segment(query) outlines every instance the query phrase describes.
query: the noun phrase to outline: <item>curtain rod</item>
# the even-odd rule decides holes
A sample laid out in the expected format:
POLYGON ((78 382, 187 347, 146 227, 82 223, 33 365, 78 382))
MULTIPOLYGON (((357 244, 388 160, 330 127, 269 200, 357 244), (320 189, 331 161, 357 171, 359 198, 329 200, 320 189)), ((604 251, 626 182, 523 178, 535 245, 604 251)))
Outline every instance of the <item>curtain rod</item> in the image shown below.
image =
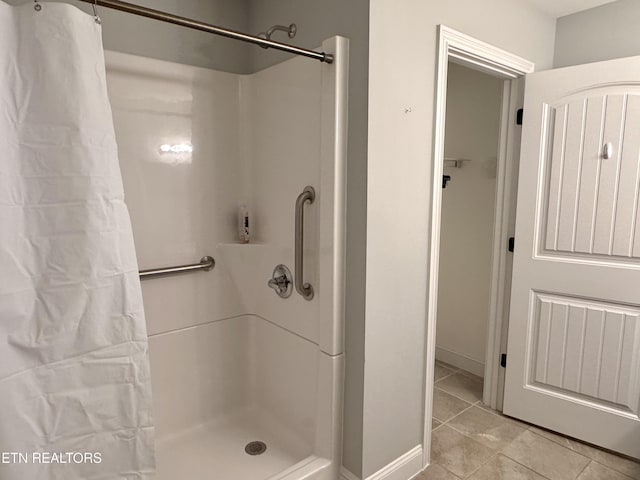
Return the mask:
POLYGON ((226 37, 242 41, 259 45, 263 47, 275 49, 318 60, 329 64, 333 62, 333 55, 321 52, 305 49, 228 29, 186 18, 160 11, 118 0, 79 0, 83 2, 157 20, 226 37))

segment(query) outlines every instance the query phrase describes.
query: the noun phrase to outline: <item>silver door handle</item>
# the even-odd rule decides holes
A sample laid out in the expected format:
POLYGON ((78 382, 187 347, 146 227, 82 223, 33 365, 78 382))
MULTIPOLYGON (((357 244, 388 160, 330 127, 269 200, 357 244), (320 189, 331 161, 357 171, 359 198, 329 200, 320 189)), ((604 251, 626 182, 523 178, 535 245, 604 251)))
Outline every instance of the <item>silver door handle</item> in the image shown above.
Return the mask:
POLYGON ((304 269, 303 264, 304 242, 304 204, 307 202, 312 205, 315 199, 315 192, 314 188, 310 186, 306 186, 301 194, 297 198, 295 208, 295 237, 294 241, 295 251, 295 273, 294 275, 296 291, 306 300, 311 300, 314 295, 314 288, 308 283, 304 282, 304 269))

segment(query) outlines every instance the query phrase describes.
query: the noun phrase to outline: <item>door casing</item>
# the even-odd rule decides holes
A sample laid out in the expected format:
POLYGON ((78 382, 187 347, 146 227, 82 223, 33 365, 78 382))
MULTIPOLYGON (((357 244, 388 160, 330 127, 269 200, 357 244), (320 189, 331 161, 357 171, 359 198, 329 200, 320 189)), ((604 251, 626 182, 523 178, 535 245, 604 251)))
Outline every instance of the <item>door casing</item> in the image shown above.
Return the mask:
POLYGON ((507 281, 510 270, 507 249, 508 235, 514 231, 515 195, 519 139, 520 130, 516 126, 516 111, 522 100, 522 76, 534 72, 534 63, 443 25, 439 25, 436 90, 436 111, 434 130, 431 179, 432 193, 430 212, 428 300, 426 323, 424 385, 425 390, 423 452, 423 468, 430 464, 434 374, 440 242, 441 209, 446 107, 448 65, 449 61, 504 79, 504 83, 497 170, 495 216, 492 261, 491 295, 485 366, 484 402, 496 410, 502 407, 502 393, 504 386, 504 375, 499 364, 500 355, 506 345, 506 324, 508 312, 508 298, 507 281))

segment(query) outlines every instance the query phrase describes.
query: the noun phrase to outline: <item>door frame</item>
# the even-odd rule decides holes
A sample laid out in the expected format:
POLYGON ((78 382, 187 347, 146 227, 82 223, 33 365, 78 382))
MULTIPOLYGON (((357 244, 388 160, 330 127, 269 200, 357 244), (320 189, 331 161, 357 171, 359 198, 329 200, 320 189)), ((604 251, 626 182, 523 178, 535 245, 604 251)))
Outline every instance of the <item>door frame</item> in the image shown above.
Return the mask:
POLYGON ((439 24, 434 130, 431 177, 432 196, 430 210, 428 298, 426 325, 424 384, 425 390, 423 450, 423 468, 427 467, 430 462, 435 354, 440 241, 442 191, 448 64, 451 61, 505 80, 502 103, 496 185, 496 196, 492 260, 491 295, 485 366, 484 402, 493 408, 501 408, 502 400, 500 392, 503 388, 504 376, 500 371, 498 360, 506 337, 506 323, 508 314, 505 282, 509 273, 507 267, 507 234, 513 222, 510 205, 515 202, 515 197, 513 177, 518 172, 513 167, 514 146, 517 142, 515 124, 518 89, 514 81, 535 70, 534 63, 446 26, 439 24))

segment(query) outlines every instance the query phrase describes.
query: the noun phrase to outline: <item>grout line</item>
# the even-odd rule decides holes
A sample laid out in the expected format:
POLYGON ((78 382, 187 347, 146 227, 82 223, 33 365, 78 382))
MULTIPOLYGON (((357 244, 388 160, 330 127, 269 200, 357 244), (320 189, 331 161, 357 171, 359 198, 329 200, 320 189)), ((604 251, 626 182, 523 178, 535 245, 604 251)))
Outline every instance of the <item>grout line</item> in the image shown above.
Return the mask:
MULTIPOLYGON (((528 431, 531 429, 527 428, 513 439, 510 443, 506 445, 500 450, 499 454, 519 465, 527 470, 532 472, 536 474, 545 479, 550 480, 547 476, 513 458, 505 453, 504 451, 511 445, 519 438, 528 431)), ((530 432, 533 433, 535 432, 530 432)))
MULTIPOLYGON (((451 429, 455 432, 458 433, 469 440, 480 445, 485 448, 489 449, 493 454, 490 456, 475 469, 463 478, 468 478, 491 461, 495 457, 501 452, 493 449, 481 443, 477 440, 471 437, 449 425, 446 426, 451 429)), ((454 474, 448 470, 444 465, 439 465, 450 473, 454 474)))
POLYGON ((528 430, 525 430, 517 436, 506 445, 502 448, 498 450, 494 450, 481 443, 450 425, 447 425, 448 427, 464 436, 469 439, 486 447, 493 451, 493 455, 490 456, 487 461, 484 462, 480 465, 474 470, 465 478, 469 478, 472 476, 485 466, 492 460, 500 455, 501 455, 519 465, 528 471, 532 472, 547 480, 552 480, 546 476, 528 466, 523 464, 512 458, 504 453, 504 450, 514 442, 520 436, 528 430))
MULTIPOLYGON (((441 424, 442 425, 448 424, 448 422, 465 412, 475 406, 475 404, 472 404, 470 405, 445 421, 441 421, 441 420, 435 417, 441 424)), ((449 425, 446 426, 449 426, 450 428, 454 428, 449 425)), ((458 432, 461 433, 463 432, 458 432)))
MULTIPOLYGON (((463 411, 462 409, 459 413, 470 408, 471 407, 476 405, 476 403, 472 403, 465 400, 461 398, 451 394, 441 389, 437 389, 440 390, 442 392, 447 394, 455 398, 456 399, 461 401, 468 405, 466 408, 465 406, 463 411)), ((453 416, 457 416, 459 414, 456 414, 453 416)))
POLYGON ((593 461, 593 460, 589 458, 589 461, 585 466, 578 474, 575 478, 577 480, 593 461))
MULTIPOLYGON (((542 428, 517 419, 513 419, 501 413, 483 405, 481 400, 471 402, 438 386, 439 382, 456 374, 461 373, 461 369, 447 375, 438 380, 434 385, 434 390, 437 389, 461 401, 465 402, 468 406, 444 422, 435 416, 432 417, 440 423, 432 432, 444 425, 459 434, 472 441, 490 449, 493 453, 489 458, 470 473, 465 478, 471 477, 491 461, 499 455, 503 455, 504 457, 517 464, 528 471, 533 472, 543 478, 549 480, 549 478, 536 470, 516 460, 503 452, 522 435, 528 431, 540 438, 547 440, 555 444, 589 460, 585 466, 573 480, 577 480, 592 463, 596 463, 621 475, 628 480, 632 480, 632 478, 616 469, 595 460, 590 455, 586 455, 574 449, 571 445, 570 441, 575 441, 581 444, 584 443, 565 436, 557 432, 550 432, 558 436, 555 438, 549 438, 533 430, 533 428, 542 428), (477 407, 482 410, 506 421, 514 422, 524 430, 500 450, 495 450, 456 428, 449 423, 454 419, 457 418, 473 407, 477 407), (567 444, 559 443, 563 440, 567 441, 567 444)), ((460 478, 442 465, 434 463, 448 472, 456 478, 460 478)), ((587 445, 599 451, 607 452, 599 447, 587 445)))
MULTIPOLYGON (((439 464, 436 464, 439 466, 446 472, 452 476, 456 479, 464 480, 465 477, 461 477, 452 472, 443 465, 439 464)), ((467 476, 466 478, 468 478, 467 476)))
POLYGON ((470 440, 490 449, 493 453, 489 458, 474 470, 465 478, 469 478, 490 462, 493 459, 500 455, 501 455, 518 464, 527 470, 533 472, 546 479, 550 480, 548 477, 527 466, 522 464, 504 453, 504 450, 514 442, 518 438, 528 430, 527 428, 501 449, 495 450, 483 444, 477 440, 463 432, 458 430, 453 426, 446 423, 457 417, 474 406, 481 402, 477 402, 472 405, 442 424, 446 424, 451 429, 462 435, 470 440))
MULTIPOLYGON (((478 407, 482 409, 484 411, 493 415, 506 421, 517 422, 523 423, 520 420, 514 419, 510 417, 506 416, 501 412, 496 410, 494 410, 490 407, 485 405, 481 402, 480 401, 478 407)), ((526 423, 527 427, 528 429, 528 426, 526 423)))
POLYGON ((437 380, 434 381, 434 384, 439 382, 454 375, 458 373, 457 371, 452 371, 452 372, 442 377, 437 380))
POLYGON ((582 453, 573 448, 570 442, 574 441, 578 443, 583 443, 573 439, 572 438, 566 437, 561 434, 557 432, 549 431, 551 433, 559 437, 563 440, 567 441, 567 444, 563 444, 553 438, 549 438, 537 432, 532 430, 532 428, 541 429, 543 430, 541 426, 531 425, 528 430, 533 434, 539 437, 547 440, 556 444, 557 445, 567 449, 574 453, 582 456, 590 460, 594 460, 590 456, 582 453))
MULTIPOLYGON (((542 439, 549 441, 562 448, 566 449, 574 454, 581 456, 589 460, 585 466, 581 471, 575 478, 576 480, 593 460, 589 455, 586 455, 572 448, 571 444, 564 445, 554 440, 544 436, 532 430, 532 428, 541 428, 534 425, 527 430, 528 431, 542 439)), ((568 440, 572 440, 565 437, 560 437, 568 440)), ((554 432, 553 433, 558 434, 554 432)))
MULTIPOLYGON (((551 432, 559 437, 556 439, 549 438, 531 429, 542 428, 537 426, 519 422, 524 430, 510 442, 499 450, 495 450, 490 447, 483 444, 469 435, 459 430, 449 423, 474 406, 482 409, 482 410, 506 421, 514 421, 499 412, 495 412, 488 408, 481 408, 482 401, 476 401, 446 421, 442 421, 434 416, 440 424, 436 429, 444 425, 463 436, 492 450, 493 454, 488 459, 469 474, 466 478, 471 477, 500 454, 526 469, 548 480, 549 478, 531 467, 523 464, 515 459, 504 453, 505 449, 511 445, 518 438, 523 434, 528 431, 540 438, 550 441, 555 444, 589 460, 585 466, 577 475, 574 480, 578 479, 591 463, 595 463, 618 473, 628 480, 633 480, 632 478, 612 467, 601 463, 592 458, 572 448, 571 444, 561 444, 560 440, 574 441, 583 443, 564 436, 556 432, 551 432)), ((438 389, 464 402, 471 403, 461 398, 444 390, 438 389)), ((448 472, 456 476, 442 465, 437 464, 448 472)), ((592 446, 595 450, 606 452, 605 450, 592 446)))
MULTIPOLYGON (((591 458, 591 463, 595 463, 607 469, 615 472, 622 476, 626 479, 631 480, 635 480, 634 477, 631 477, 613 467, 597 461, 598 460, 592 459, 591 458)), ((632 460, 636 462, 638 461, 634 460, 632 460)))
POLYGON ((523 464, 515 459, 501 452, 500 453, 506 458, 521 466, 529 471, 533 472, 543 478, 548 480, 552 480, 550 478, 534 469, 528 466, 523 464))
POLYGON ((523 429, 524 431, 531 429, 531 424, 529 424, 520 419, 519 419, 505 415, 501 412, 492 410, 490 407, 486 406, 480 402, 479 408, 486 412, 495 416, 501 419, 506 422, 523 429))
MULTIPOLYGON (((489 463, 493 459, 497 457, 498 455, 502 455, 510 460, 515 461, 506 455, 502 452, 510 445, 521 435, 526 431, 526 429, 519 434, 506 445, 499 449, 494 449, 489 446, 484 444, 471 436, 457 429, 452 425, 446 425, 450 428, 459 433, 465 437, 491 450, 494 453, 488 459, 469 474, 466 478, 469 478, 489 463)), ((470 407, 461 412, 455 416, 448 421, 452 420, 471 408, 470 407)), ((528 470, 537 474, 539 473, 524 465, 520 465, 528 470)), ((476 402, 473 406, 478 406, 476 405, 481 402, 476 402)), ((543 475, 539 474, 545 478, 543 475)))
POLYGON ((474 380, 479 380, 484 383, 484 381, 483 377, 481 377, 471 372, 470 372, 460 369, 456 370, 451 373, 442 377, 433 383, 436 383, 446 379, 447 378, 457 375, 464 378, 474 380))
POLYGON ((574 438, 568 437, 558 432, 547 430, 542 427, 532 424, 528 430, 533 434, 550 441, 559 446, 567 449, 576 454, 584 457, 593 462, 633 480, 633 477, 629 477, 624 473, 612 466, 600 462, 595 459, 589 454, 582 453, 574 448, 571 443, 572 442, 576 443, 606 454, 612 455, 618 458, 631 461, 638 463, 637 460, 628 458, 615 452, 607 450, 595 445, 589 444, 574 438), (532 430, 535 429, 546 431, 556 436, 554 438, 550 438, 532 430), (560 439, 567 442, 566 444, 560 443, 560 439))
POLYGON ((475 405, 482 402, 482 400, 469 401, 455 394, 448 391, 441 387, 434 385, 434 389, 436 388, 441 391, 450 395, 458 399, 470 404, 475 405))
POLYGON ((436 464, 439 466, 446 472, 452 476, 456 479, 465 480, 463 479, 470 478, 468 477, 472 474, 462 477, 449 470, 446 466, 441 464, 436 464))
POLYGON ((485 461, 475 469, 468 474, 465 478, 467 478, 467 479, 471 477, 481 469, 485 466, 489 464, 493 459, 497 457, 500 452, 496 451, 495 451, 493 455, 491 456, 485 461))
POLYGON ((446 379, 459 373, 460 373, 460 370, 451 370, 451 369, 447 367, 442 367, 451 372, 443 376, 437 380, 434 380, 434 384, 446 379))
POLYGON ((454 373, 452 373, 440 378, 434 382, 434 385, 454 375, 454 373))
MULTIPOLYGON (((449 422, 473 407, 481 403, 482 402, 478 401, 458 413, 445 422, 441 422, 440 426, 444 425, 468 439, 485 447, 491 450, 493 453, 487 460, 482 463, 464 478, 469 478, 472 476, 485 466, 492 460, 499 455, 502 455, 512 461, 529 471, 533 472, 542 477, 548 480, 550 480, 548 477, 527 466, 522 464, 509 456, 504 454, 504 450, 529 429, 526 429, 517 436, 506 445, 499 450, 495 450, 483 444, 477 440, 449 424, 449 422)), ((454 474, 451 472, 442 465, 439 465, 450 473, 454 474)))

